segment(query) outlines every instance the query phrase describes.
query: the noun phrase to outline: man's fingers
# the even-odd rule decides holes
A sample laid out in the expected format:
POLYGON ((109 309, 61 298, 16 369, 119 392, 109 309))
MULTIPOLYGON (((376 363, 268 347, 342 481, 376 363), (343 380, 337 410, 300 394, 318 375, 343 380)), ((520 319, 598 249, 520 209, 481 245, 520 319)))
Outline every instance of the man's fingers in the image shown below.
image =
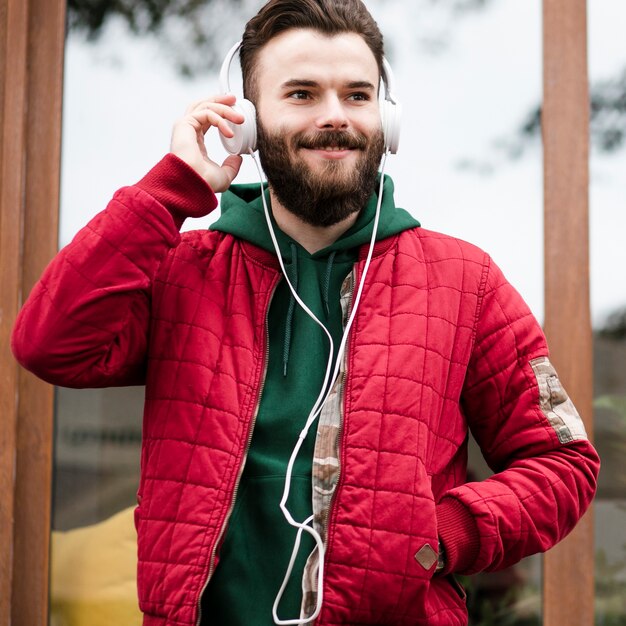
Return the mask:
POLYGON ((207 110, 212 110, 218 112, 235 123, 240 123, 242 116, 232 108, 236 101, 235 97, 228 94, 222 100, 218 99, 204 99, 196 102, 187 108, 185 115, 192 115, 207 110))
POLYGON ((242 123, 244 118, 242 114, 233 109, 232 107, 218 103, 208 103, 204 106, 199 106, 194 112, 201 113, 205 111, 211 111, 217 113, 224 118, 229 120, 237 124, 242 123))
POLYGON ((233 133, 227 122, 228 121, 237 124, 241 124, 244 119, 243 115, 235 111, 230 107, 216 103, 200 103, 197 107, 187 113, 184 119, 190 122, 195 126, 198 125, 200 130, 206 132, 210 126, 218 127, 219 131, 227 137, 232 137, 233 133))
POLYGON ((216 103, 231 106, 236 102, 236 96, 233 94, 219 94, 212 96, 195 101, 188 106, 184 114, 188 114, 197 108, 216 103))
POLYGON ((188 107, 185 115, 176 122, 173 129, 170 147, 171 152, 183 160, 202 176, 216 192, 221 192, 227 189, 239 172, 243 159, 237 155, 229 155, 220 166, 209 158, 202 136, 213 126, 225 137, 230 137, 234 135, 231 124, 241 124, 244 120, 244 116, 232 108, 237 98, 231 94, 224 94, 197 101, 188 107))
POLYGON ((212 126, 217 127, 220 133, 221 133, 228 137, 232 137, 234 134, 227 121, 224 117, 214 111, 208 109, 206 110, 201 110, 187 116, 187 119, 191 120, 200 126, 200 130, 204 133, 212 126))

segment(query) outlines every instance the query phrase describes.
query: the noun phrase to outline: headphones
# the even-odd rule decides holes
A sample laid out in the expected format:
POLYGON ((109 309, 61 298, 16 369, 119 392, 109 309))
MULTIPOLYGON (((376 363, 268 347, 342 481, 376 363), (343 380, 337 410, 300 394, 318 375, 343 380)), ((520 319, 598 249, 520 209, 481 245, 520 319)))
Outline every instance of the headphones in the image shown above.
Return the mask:
MULTIPOLYGON (((396 155, 398 149, 400 130, 401 106, 393 94, 393 73, 387 60, 383 57, 383 65, 382 80, 384 87, 384 100, 380 101, 381 122, 384 138, 384 150, 396 155)), ((238 100, 232 108, 244 116, 244 123, 238 124, 228 123, 235 134, 231 139, 220 134, 220 138, 225 149, 231 154, 248 154, 255 151, 257 146, 256 112, 254 104, 248 100, 243 98, 238 100)), ((229 80, 230 68, 233 59, 243 43, 239 41, 230 49, 225 58, 222 65, 219 79, 222 92, 227 93, 232 93, 229 80)))

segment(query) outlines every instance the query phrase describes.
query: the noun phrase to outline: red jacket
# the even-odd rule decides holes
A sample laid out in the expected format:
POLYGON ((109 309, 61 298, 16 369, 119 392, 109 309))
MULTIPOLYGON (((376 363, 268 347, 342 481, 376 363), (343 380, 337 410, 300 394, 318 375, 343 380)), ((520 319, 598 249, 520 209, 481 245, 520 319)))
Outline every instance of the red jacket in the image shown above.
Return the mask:
MULTIPOLYGON (((329 521, 323 610, 316 624, 466 625, 465 601, 449 572, 469 573, 506 567, 527 555, 550 548, 572 529, 593 498, 599 461, 570 402, 548 361, 544 336, 529 310, 485 253, 464 242, 417 227, 377 243, 349 344, 340 453, 341 472, 329 521), (468 425, 495 473, 483 482, 466 482, 468 425), (439 539, 446 548, 445 575, 434 574, 439 539)), ((215 197, 183 163, 169 156, 136 186, 120 189, 105 211, 95 217, 51 263, 20 313, 13 335, 13 351, 23 365, 51 383, 74 387, 146 384, 140 488, 136 516, 139 546, 138 590, 146 626, 192 625, 198 622, 199 598, 219 557, 219 542, 233 504, 263 380, 266 350, 266 315, 280 273, 275 256, 220 232, 196 231, 179 235, 177 227, 185 216, 203 214, 215 207, 215 197)))

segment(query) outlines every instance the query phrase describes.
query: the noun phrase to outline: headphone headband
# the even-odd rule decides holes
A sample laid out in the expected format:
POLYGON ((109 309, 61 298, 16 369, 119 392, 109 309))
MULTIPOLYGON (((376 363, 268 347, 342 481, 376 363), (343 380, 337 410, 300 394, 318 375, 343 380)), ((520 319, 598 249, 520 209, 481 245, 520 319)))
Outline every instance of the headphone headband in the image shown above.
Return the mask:
POLYGON ((225 93, 232 93, 230 86, 230 82, 229 77, 231 64, 234 57, 238 52, 242 44, 242 40, 240 40, 234 44, 228 52, 222 64, 219 77, 220 88, 225 93))
POLYGON ((394 95, 394 86, 395 82, 393 72, 389 63, 385 57, 383 57, 382 62, 383 69, 382 76, 383 83, 385 87, 385 100, 395 105, 399 103, 398 102, 394 95))

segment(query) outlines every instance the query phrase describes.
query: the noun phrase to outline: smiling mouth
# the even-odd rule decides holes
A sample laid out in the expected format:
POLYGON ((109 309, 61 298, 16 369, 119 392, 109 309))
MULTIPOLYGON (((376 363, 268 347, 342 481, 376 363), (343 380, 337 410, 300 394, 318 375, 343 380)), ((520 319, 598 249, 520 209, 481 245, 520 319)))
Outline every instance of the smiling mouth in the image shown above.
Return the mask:
POLYGON ((330 146, 318 146, 320 147, 304 148, 308 153, 313 155, 318 159, 329 161, 334 161, 343 160, 350 157, 357 149, 352 147, 330 146))
POLYGON ((319 146, 321 147, 316 147, 311 149, 331 152, 335 152, 351 150, 355 150, 356 148, 344 146, 319 146))
POLYGON ((352 151, 359 150, 359 146, 354 145, 336 144, 302 144, 300 148, 307 150, 330 153, 336 153, 352 151))
POLYGON ((367 146, 367 140, 365 136, 358 134, 343 132, 330 132, 326 131, 311 134, 307 136, 303 134, 296 138, 295 144, 297 148, 314 152, 330 157, 334 156, 337 158, 347 155, 352 152, 366 150, 367 146))

